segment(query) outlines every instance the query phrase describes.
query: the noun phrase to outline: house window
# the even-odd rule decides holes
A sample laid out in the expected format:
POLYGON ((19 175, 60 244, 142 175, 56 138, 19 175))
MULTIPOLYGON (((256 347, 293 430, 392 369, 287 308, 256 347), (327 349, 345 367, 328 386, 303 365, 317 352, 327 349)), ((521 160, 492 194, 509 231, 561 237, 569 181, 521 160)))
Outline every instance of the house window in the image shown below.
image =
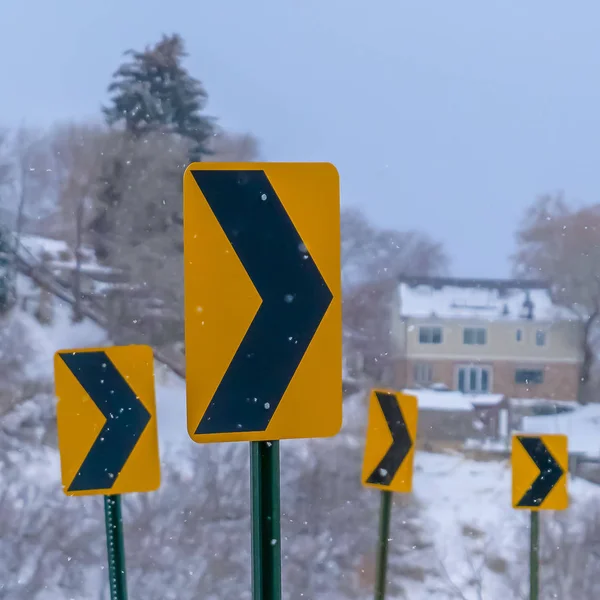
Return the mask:
POLYGON ((515 372, 515 383, 518 384, 525 385, 542 384, 544 380, 544 373, 543 369, 517 369, 515 372))
POLYGON ((516 340, 517 342, 521 342, 523 337, 523 333, 521 329, 517 329, 516 332, 516 340))
POLYGON ((486 366, 480 366, 466 365, 464 366, 459 366, 457 370, 457 389, 464 393, 486 393, 490 392, 491 386, 491 368, 486 366))
POLYGON ((415 384, 426 385, 430 384, 433 379, 433 371, 431 363, 415 363, 413 370, 413 377, 415 384))
POLYGON ((465 328, 463 331, 463 343, 471 345, 485 345, 486 343, 487 334, 486 329, 482 328, 465 328))
POLYGON ((419 342, 422 344, 442 344, 442 328, 435 326, 433 327, 429 326, 419 327, 419 342))
POLYGON ((539 346, 545 346, 546 344, 546 332, 542 330, 537 330, 536 333, 536 345, 539 346))

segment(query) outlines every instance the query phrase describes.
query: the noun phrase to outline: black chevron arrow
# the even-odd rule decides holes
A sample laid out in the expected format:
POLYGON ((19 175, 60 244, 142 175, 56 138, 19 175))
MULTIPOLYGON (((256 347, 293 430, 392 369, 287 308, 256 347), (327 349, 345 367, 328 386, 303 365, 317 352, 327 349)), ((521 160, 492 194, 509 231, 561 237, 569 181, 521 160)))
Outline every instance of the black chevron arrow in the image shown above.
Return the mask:
POLYGON ((196 434, 262 431, 266 429, 301 361, 333 298, 332 294, 264 172, 259 170, 197 170, 192 173, 206 200, 261 297, 262 302, 196 430, 196 434))
POLYGON ((537 507, 542 503, 564 473, 563 469, 557 462, 539 437, 533 437, 517 436, 519 441, 531 458, 541 473, 536 478, 520 500, 517 505, 521 507, 537 507))
POLYGON ((60 353, 62 359, 106 419, 106 422, 95 440, 70 486, 68 491, 100 490, 111 489, 151 418, 150 414, 108 357, 104 351, 60 353))
POLYGON ((392 436, 392 443, 384 456, 367 480, 367 483, 389 486, 401 465, 412 447, 413 443, 408 432, 405 420, 395 395, 382 392, 375 392, 378 401, 392 436))

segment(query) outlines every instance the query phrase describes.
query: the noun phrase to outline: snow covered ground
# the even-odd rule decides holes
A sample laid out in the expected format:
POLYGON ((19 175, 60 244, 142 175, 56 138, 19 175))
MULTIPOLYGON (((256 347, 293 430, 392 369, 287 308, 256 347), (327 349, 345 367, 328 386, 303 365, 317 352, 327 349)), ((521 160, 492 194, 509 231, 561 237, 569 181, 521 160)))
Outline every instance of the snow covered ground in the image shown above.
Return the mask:
MULTIPOLYGON (((410 598, 440 600, 456 597, 471 600, 516 598, 513 587, 517 578, 522 582, 526 575, 529 516, 528 511, 515 511, 511 505, 511 469, 509 460, 474 461, 466 458, 461 454, 440 454, 417 452, 415 458, 413 493, 422 506, 421 520, 434 545, 433 559, 442 575, 442 582, 428 580, 410 588, 413 594, 410 598), (511 578, 507 582, 507 571, 511 571, 511 578), (460 589, 461 596, 457 595, 456 588, 460 589)), ((600 487, 579 478, 569 478, 568 485, 571 506, 566 514, 576 515, 579 511, 584 511, 591 501, 600 501, 600 487)), ((364 398, 358 395, 351 399, 346 411, 345 430, 362 447, 361 433, 364 428, 364 398)), ((600 415, 600 410, 580 409, 581 418, 571 422, 571 444, 578 448, 577 425, 585 422, 584 431, 593 437, 593 427, 588 421, 591 414, 600 415)), ((400 526, 391 538, 402 537, 402 531, 400 526)), ((600 439, 598 428, 594 438, 600 439)), ((538 417, 539 420, 557 417, 538 417)), ((573 415, 566 413, 560 419, 573 415)))

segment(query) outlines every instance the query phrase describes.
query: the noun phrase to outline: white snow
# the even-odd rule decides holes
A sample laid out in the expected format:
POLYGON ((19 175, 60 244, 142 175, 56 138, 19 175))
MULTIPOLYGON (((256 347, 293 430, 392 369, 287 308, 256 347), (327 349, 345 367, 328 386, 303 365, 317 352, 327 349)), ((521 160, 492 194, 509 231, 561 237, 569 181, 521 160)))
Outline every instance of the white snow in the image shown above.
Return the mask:
MULTIPOLYGON (((97 264, 82 264, 80 267, 80 271, 91 276, 96 275, 111 275, 124 273, 123 271, 115 268, 97 264)), ((68 261, 62 261, 52 260, 47 263, 47 268, 54 270, 66 270, 64 271, 74 270, 77 268, 77 264, 74 260, 68 261)))
POLYGON ((552 302, 546 289, 509 289, 501 294, 498 289, 481 287, 442 286, 438 288, 428 285, 418 285, 414 287, 402 281, 399 286, 400 314, 405 317, 424 318, 434 317, 449 319, 455 318, 459 319, 506 320, 521 320, 523 316, 523 304, 529 291, 529 296, 534 306, 534 319, 538 321, 550 321, 558 317, 561 312, 552 302), (504 314, 505 306, 508 312, 504 314))
POLYGON ((482 406, 480 407, 489 406, 495 406, 501 403, 506 397, 502 394, 468 394, 467 397, 471 403, 475 406, 482 406))
POLYGON ((100 347, 108 345, 106 332, 92 321, 86 319, 78 323, 72 323, 71 318, 72 310, 71 306, 53 297, 53 322, 47 325, 42 325, 30 314, 23 312, 18 313, 18 317, 26 332, 26 340, 33 350, 27 360, 27 367, 31 376, 45 376, 53 379, 53 365, 54 353, 59 350, 64 349, 87 347, 100 347))
POLYGON ((547 399, 533 398, 535 399, 527 398, 512 398, 511 396, 510 401, 511 405, 525 408, 529 408, 543 406, 555 406, 572 410, 578 408, 578 404, 572 400, 563 400, 547 399))
POLYGON ((29 252, 39 259, 44 255, 57 257, 63 254, 71 254, 68 244, 64 241, 60 240, 56 240, 44 237, 28 234, 21 234, 20 240, 21 245, 29 252))
MULTIPOLYGON (((511 509, 511 470, 509 460, 483 462, 468 460, 463 457, 417 452, 415 461, 414 490, 424 507, 423 521, 431 531, 438 556, 448 574, 463 592, 467 600, 479 598, 474 589, 467 590, 467 583, 473 574, 469 565, 469 554, 474 555, 471 546, 475 541, 465 534, 466 529, 474 529, 485 533, 487 550, 489 554, 502 556, 507 561, 518 559, 511 551, 515 532, 521 531, 524 537, 528 536, 528 513, 511 509)), ((568 486, 574 509, 592 497, 600 499, 600 488, 581 479, 573 480, 569 478, 568 486)), ((484 568, 485 598, 499 598, 506 597, 505 579, 484 568)), ((426 596, 433 599, 450 597, 442 594, 426 596)))
POLYGON ((155 364, 157 415, 161 447, 166 453, 192 450, 194 445, 187 432, 186 393, 185 382, 171 373, 166 374, 166 380, 160 384, 158 373, 165 368, 161 365, 155 364))
POLYGON ((459 392, 452 392, 418 389, 405 389, 405 393, 416 396, 418 404, 419 410, 441 410, 465 412, 469 412, 474 410, 473 406, 468 396, 459 392))
MULTIPOLYGON (((62 240, 58 240, 30 234, 21 234, 20 239, 20 245, 26 255, 29 254, 39 260, 45 259, 56 268, 75 268, 74 254, 68 243, 62 240)), ((82 262, 90 269, 95 267, 103 272, 107 269, 112 272, 114 269, 107 267, 103 267, 97 264, 94 248, 84 245, 80 249, 80 253, 82 257, 82 262)))
POLYGON ((527 433, 554 434, 560 433, 568 436, 569 453, 581 453, 589 456, 600 457, 600 405, 592 404, 576 408, 571 412, 567 412, 551 415, 524 417, 522 426, 522 430, 527 433))

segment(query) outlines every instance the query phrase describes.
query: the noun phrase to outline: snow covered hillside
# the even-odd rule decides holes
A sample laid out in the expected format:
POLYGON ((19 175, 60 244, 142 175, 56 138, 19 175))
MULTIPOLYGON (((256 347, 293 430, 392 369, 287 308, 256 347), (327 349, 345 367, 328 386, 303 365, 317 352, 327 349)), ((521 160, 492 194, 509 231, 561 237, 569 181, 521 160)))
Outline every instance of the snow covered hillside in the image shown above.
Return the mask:
MULTIPOLYGON (((0 375, 4 363, 12 365, 10 381, 18 392, 31 388, 20 403, 9 404, 0 421, 0 475, 3 485, 0 515, 0 598, 18 600, 108 599, 103 516, 100 499, 67 498, 62 495, 54 424, 53 353, 62 348, 109 345, 105 332, 89 321, 72 324, 69 306, 54 298, 51 323, 41 324, 28 309, 17 307, 2 321, 4 343, 0 348, 0 375)), ((163 482, 158 493, 128 496, 124 502, 130 597, 149 600, 250 599, 248 448, 247 444, 195 445, 188 438, 185 420, 185 384, 161 365, 155 367, 163 482)), ((472 461, 461 455, 417 453, 413 495, 395 497, 390 545, 389 600, 518 599, 527 585, 528 514, 512 510, 510 503, 511 477, 508 461, 472 461)), ((282 443, 282 541, 284 597, 288 600, 364 600, 372 598, 379 495, 359 485, 366 419, 365 395, 360 393, 346 399, 343 433, 330 440, 297 440, 282 443)), ((572 506, 566 513, 542 515, 543 597, 585 600, 598 597, 598 576, 600 540, 600 488, 578 478, 568 482, 572 506)), ((594 424, 600 413, 589 408, 550 418, 559 431, 569 433, 571 447, 594 432, 581 423, 594 424)), ((541 427, 540 418, 527 420, 528 431, 541 427)), ((22 291, 33 287, 23 276, 18 283, 22 291)))

